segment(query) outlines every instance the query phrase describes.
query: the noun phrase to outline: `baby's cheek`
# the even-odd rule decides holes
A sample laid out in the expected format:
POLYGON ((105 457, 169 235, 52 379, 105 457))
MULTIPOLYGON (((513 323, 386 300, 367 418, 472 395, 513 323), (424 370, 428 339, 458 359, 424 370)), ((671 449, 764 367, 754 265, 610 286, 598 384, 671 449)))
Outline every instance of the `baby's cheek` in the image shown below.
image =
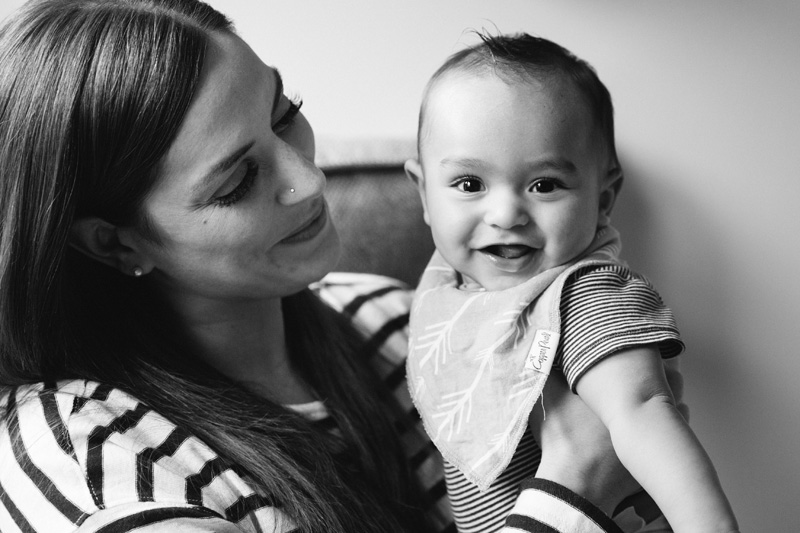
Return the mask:
POLYGON ((444 240, 439 243, 434 240, 438 251, 449 265, 460 272, 468 273, 469 267, 469 260, 470 254, 468 249, 451 239, 452 240, 444 240))
POLYGON ((568 261, 574 258, 586 250, 592 242, 596 233, 596 224, 593 225, 590 221, 585 220, 580 223, 574 223, 566 228, 569 230, 564 233, 561 239, 560 253, 563 257, 563 261, 568 261))
POLYGON ((454 232, 452 228, 447 225, 446 221, 442 219, 433 220, 432 229, 432 234, 437 248, 444 253, 444 250, 454 250, 459 244, 456 232, 454 232))

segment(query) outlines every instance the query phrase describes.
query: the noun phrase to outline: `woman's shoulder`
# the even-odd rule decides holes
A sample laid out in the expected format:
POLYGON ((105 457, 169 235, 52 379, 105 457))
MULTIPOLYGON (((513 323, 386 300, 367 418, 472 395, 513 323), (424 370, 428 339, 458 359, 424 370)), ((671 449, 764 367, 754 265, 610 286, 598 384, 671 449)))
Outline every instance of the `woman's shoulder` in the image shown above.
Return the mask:
POLYGON ((0 513, 0 530, 6 531, 3 521, 9 517, 18 529, 34 531, 75 531, 80 525, 88 530, 113 523, 127 532, 129 524, 147 525, 147 520, 176 519, 176 527, 189 522, 224 530, 234 523, 258 521, 260 526, 276 527, 278 521, 285 521, 266 499, 253 492, 234 466, 228 465, 200 439, 186 432, 126 392, 92 381, 72 380, 49 384, 41 383, 4 390, 0 396, 0 493, 6 494, 0 504, 8 513, 0 513))
POLYGON ((317 294, 323 301, 333 308, 348 315, 353 316, 357 315, 365 309, 381 312, 388 314, 407 313, 410 307, 413 294, 413 290, 400 280, 375 274, 344 272, 332 272, 319 281, 310 286, 311 290, 317 294))
POLYGON ((20 408, 31 402, 43 402, 45 398, 56 401, 56 407, 62 415, 66 411, 76 413, 82 411, 84 406, 90 402, 97 407, 101 406, 107 409, 126 409, 139 404, 134 397, 122 391, 95 381, 79 379, 75 379, 49 383, 45 382, 39 382, 13 387, 0 387, 0 407, 5 408, 13 407, 20 408))
POLYGON ((334 272, 309 287, 325 303, 351 320, 354 327, 366 340, 368 348, 380 354, 390 366, 403 364, 407 356, 408 335, 408 319, 413 297, 413 290, 401 281, 388 277, 372 274, 341 272, 334 272))

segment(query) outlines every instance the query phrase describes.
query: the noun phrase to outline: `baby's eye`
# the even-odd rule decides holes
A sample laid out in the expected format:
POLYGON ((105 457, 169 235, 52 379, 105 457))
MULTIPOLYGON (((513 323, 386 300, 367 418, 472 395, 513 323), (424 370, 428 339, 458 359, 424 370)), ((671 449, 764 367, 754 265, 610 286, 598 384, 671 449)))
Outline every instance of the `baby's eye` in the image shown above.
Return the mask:
POLYGON ((462 192, 471 193, 481 192, 484 188, 483 184, 478 178, 472 177, 463 177, 456 182, 454 186, 462 192))
POLYGON ((547 178, 538 180, 532 185, 530 190, 535 193, 544 194, 552 193, 560 187, 557 181, 552 179, 545 179, 547 178))

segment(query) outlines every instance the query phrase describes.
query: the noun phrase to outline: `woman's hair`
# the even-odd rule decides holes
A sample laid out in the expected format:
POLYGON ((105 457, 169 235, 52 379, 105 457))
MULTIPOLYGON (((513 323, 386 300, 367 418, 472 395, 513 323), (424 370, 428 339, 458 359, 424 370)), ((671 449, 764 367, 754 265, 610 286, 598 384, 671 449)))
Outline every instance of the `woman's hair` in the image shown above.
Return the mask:
POLYGON ((148 231, 141 207, 159 174, 160 164, 173 140, 197 88, 210 32, 233 31, 227 18, 197 0, 44 0, 29 3, 0 29, 0 385, 9 386, 76 378, 94 380, 125 390, 181 427, 208 443, 230 466, 240 469, 306 531, 424 531, 415 488, 387 409, 393 405, 358 353, 356 336, 343 319, 306 291, 284 299, 288 342, 294 365, 326 402, 351 451, 347 462, 319 445, 329 437, 300 416, 251 393, 193 357, 192 345, 166 303, 148 284, 84 256, 69 245, 71 224, 78 217, 95 216, 117 225, 134 225, 148 231))

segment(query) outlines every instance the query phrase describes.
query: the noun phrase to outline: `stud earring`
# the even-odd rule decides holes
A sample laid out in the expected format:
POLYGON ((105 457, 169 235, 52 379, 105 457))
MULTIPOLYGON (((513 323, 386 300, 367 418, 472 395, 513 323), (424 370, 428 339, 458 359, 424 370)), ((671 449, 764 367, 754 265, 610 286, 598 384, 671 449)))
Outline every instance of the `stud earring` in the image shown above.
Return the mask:
POLYGON ((138 266, 133 269, 133 273, 134 277, 141 277, 143 274, 143 269, 140 267, 138 266))
POLYGON ((291 193, 295 193, 295 188, 290 188, 289 191, 291 193))

